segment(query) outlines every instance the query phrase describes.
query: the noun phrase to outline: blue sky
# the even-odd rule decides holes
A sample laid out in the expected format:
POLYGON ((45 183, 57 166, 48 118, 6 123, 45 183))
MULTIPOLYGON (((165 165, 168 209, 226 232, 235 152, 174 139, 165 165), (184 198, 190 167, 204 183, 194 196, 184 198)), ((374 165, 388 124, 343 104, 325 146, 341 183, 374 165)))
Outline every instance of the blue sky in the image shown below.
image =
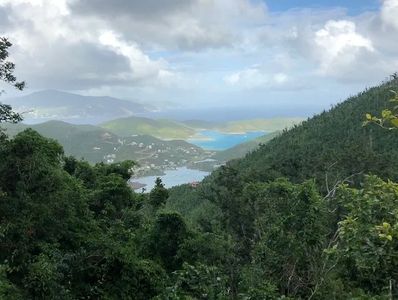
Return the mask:
MULTIPOLYGON (((304 0, 150 0, 96 0, 0 0, 0 35, 8 36, 14 44, 11 54, 17 66, 17 75, 28 82, 27 93, 42 89, 52 88, 90 95, 106 95, 155 104, 161 107, 188 108, 205 110, 211 107, 230 107, 263 111, 265 115, 288 114, 310 115, 380 82, 398 70, 398 0, 342 0, 326 1, 304 0)), ((5 87, 9 96, 17 93, 5 87)))
POLYGON ((345 8, 350 15, 355 15, 362 12, 371 10, 375 10, 379 9, 380 5, 380 0, 321 0, 317 1, 313 0, 269 0, 265 3, 271 11, 278 12, 283 12, 290 9, 301 9, 305 8, 320 9, 329 9, 337 7, 345 8))

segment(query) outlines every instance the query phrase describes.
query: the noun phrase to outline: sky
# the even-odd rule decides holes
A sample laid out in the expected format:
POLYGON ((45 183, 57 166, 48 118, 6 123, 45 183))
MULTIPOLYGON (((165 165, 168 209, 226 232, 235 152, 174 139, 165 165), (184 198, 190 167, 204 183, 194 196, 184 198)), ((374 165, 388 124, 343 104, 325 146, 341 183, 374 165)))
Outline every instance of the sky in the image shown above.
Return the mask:
MULTIPOLYGON (((0 36, 7 36, 13 44, 9 55, 16 64, 16 75, 27 82, 26 93, 44 89, 56 89, 88 95, 106 95, 155 104, 162 107, 200 108, 219 107, 247 107, 268 110, 287 111, 291 114, 308 114, 325 109, 366 88, 379 83, 398 70, 398 0, 193 0, 0 0, 0 36)), ((9 88, 1 86, 10 97, 18 93, 9 88)))

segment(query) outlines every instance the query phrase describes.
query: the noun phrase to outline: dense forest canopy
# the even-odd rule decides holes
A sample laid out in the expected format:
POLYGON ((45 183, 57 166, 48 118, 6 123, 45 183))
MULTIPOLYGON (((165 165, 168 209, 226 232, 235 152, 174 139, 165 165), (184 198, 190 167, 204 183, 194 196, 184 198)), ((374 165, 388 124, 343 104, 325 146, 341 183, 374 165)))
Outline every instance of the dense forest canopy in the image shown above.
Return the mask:
MULTIPOLYGON (((65 155, 61 146, 54 140, 45 138, 30 128, 11 138, 3 133, 0 137, 0 299, 392 299, 397 296, 398 264, 398 183, 398 157, 396 132, 372 124, 361 126, 367 114, 374 115, 390 106, 391 90, 398 90, 398 79, 394 78, 377 87, 371 88, 279 135, 242 159, 229 162, 211 175, 197 188, 186 185, 167 190, 159 178, 150 194, 135 194, 127 184, 134 162, 128 161, 112 164, 91 164, 65 155)), ((6 63, 8 41, 3 39, 1 43, 1 79, 22 88, 12 76, 13 65, 6 63)), ((0 120, 13 122, 19 120, 9 107, 1 105, 0 120)))

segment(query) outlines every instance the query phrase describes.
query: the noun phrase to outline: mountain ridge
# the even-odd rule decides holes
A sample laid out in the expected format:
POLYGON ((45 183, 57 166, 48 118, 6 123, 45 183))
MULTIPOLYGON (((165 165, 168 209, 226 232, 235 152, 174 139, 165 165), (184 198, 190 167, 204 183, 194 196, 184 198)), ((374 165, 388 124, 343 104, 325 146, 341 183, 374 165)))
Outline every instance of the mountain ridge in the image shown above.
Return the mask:
POLYGON ((18 97, 4 99, 8 104, 12 105, 15 110, 19 112, 24 112, 25 119, 31 122, 43 121, 54 119, 78 123, 86 123, 95 124, 116 118, 137 114, 144 113, 154 109, 154 107, 136 102, 120 99, 108 96, 88 96, 67 92, 56 90, 42 90, 18 97))
MULTIPOLYGON (((229 162, 226 167, 236 170, 238 177, 245 181, 253 181, 258 180, 264 182, 271 181, 281 177, 285 177, 294 182, 301 182, 314 178, 322 191, 327 190, 337 182, 354 175, 360 180, 361 174, 374 174, 383 178, 398 180, 398 152, 394 147, 398 142, 398 136, 377 126, 362 126, 367 114, 377 115, 382 109, 390 106, 391 90, 398 89, 398 81, 394 80, 368 89, 336 105, 328 111, 324 111, 289 129, 284 131, 278 136, 243 158, 229 162)), ((211 177, 218 178, 226 176, 224 171, 215 172, 211 177)))

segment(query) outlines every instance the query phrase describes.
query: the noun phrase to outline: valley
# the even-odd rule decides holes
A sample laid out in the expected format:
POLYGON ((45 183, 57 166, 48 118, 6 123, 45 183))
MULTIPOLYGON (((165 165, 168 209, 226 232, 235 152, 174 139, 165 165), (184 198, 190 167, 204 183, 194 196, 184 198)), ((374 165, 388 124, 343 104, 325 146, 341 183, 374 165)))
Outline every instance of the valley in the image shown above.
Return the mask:
MULTIPOLYGON (((195 138, 185 140, 163 140, 147 134, 132 134, 128 136, 120 136, 111 131, 101 127, 92 125, 79 125, 58 121, 49 121, 39 124, 2 124, 1 126, 9 136, 14 136, 23 131, 30 128, 38 132, 45 137, 57 140, 63 147, 66 155, 70 155, 93 164, 102 162, 108 164, 120 162, 126 160, 133 160, 138 164, 134 169, 133 179, 139 181, 138 178, 150 176, 164 176, 168 170, 179 170, 184 167, 199 172, 210 172, 230 159, 242 157, 261 143, 274 135, 258 132, 243 134, 229 134, 212 131, 214 137, 203 140, 190 140, 195 138)), ((194 136, 199 136, 201 132, 191 128, 194 136)), ((184 168, 179 177, 187 177, 184 168)), ((172 181, 182 183, 189 182, 182 179, 172 181)), ((177 171, 173 176, 179 176, 177 171)))
POLYGON ((45 137, 57 140, 63 147, 66 155, 85 160, 91 164, 102 163, 110 164, 130 160, 137 162, 132 179, 134 183, 133 188, 139 189, 148 185, 148 179, 154 181, 152 176, 166 176, 171 170, 172 174, 169 187, 179 184, 191 182, 200 179, 229 160, 242 157, 276 135, 273 132, 269 133, 262 130, 280 130, 292 124, 296 119, 247 120, 215 124, 210 122, 202 121, 194 121, 180 122, 172 120, 158 120, 132 116, 125 118, 117 119, 98 125, 87 125, 73 124, 58 120, 53 120, 36 124, 1 124, 8 135, 13 136, 29 128, 33 129, 45 137), (246 132, 230 132, 238 129, 255 130, 246 132))
POLYGON ((59 121, 51 121, 33 125, 19 124, 12 124, 2 125, 10 136, 14 136, 18 133, 28 128, 31 128, 46 137, 57 140, 64 148, 65 154, 74 156, 87 161, 92 164, 103 162, 108 164, 128 160, 132 160, 139 163, 134 172, 137 176, 152 175, 162 175, 165 170, 188 165, 201 160, 205 159, 214 154, 212 151, 206 151, 199 147, 182 140, 173 140, 167 141, 159 139, 149 135, 135 135, 124 137, 119 136, 107 130, 91 125, 76 125, 59 121))
POLYGON ((178 1, 0 0, 0 300, 42 299, 67 300, 83 299, 160 300, 391 300, 398 299, 398 73, 398 0, 363 0, 359 1, 201 0, 178 1))
POLYGON ((229 160, 242 157, 273 137, 276 132, 300 123, 304 119, 297 117, 279 117, 259 119, 260 118, 238 120, 220 121, 201 120, 197 119, 186 120, 143 117, 150 111, 157 111, 156 107, 110 97, 96 97, 86 96, 54 90, 43 90, 20 97, 6 99, 19 111, 24 112, 25 123, 13 124, 2 124, 8 135, 13 136, 26 129, 31 128, 47 138, 55 139, 63 146, 65 154, 85 160, 91 164, 102 163, 110 164, 132 159, 136 164, 132 180, 145 181, 148 176, 165 176, 167 172, 174 171, 173 176, 182 178, 171 182, 185 183, 195 181, 197 171, 201 178, 229 160), (184 168, 192 169, 192 180, 184 168))

